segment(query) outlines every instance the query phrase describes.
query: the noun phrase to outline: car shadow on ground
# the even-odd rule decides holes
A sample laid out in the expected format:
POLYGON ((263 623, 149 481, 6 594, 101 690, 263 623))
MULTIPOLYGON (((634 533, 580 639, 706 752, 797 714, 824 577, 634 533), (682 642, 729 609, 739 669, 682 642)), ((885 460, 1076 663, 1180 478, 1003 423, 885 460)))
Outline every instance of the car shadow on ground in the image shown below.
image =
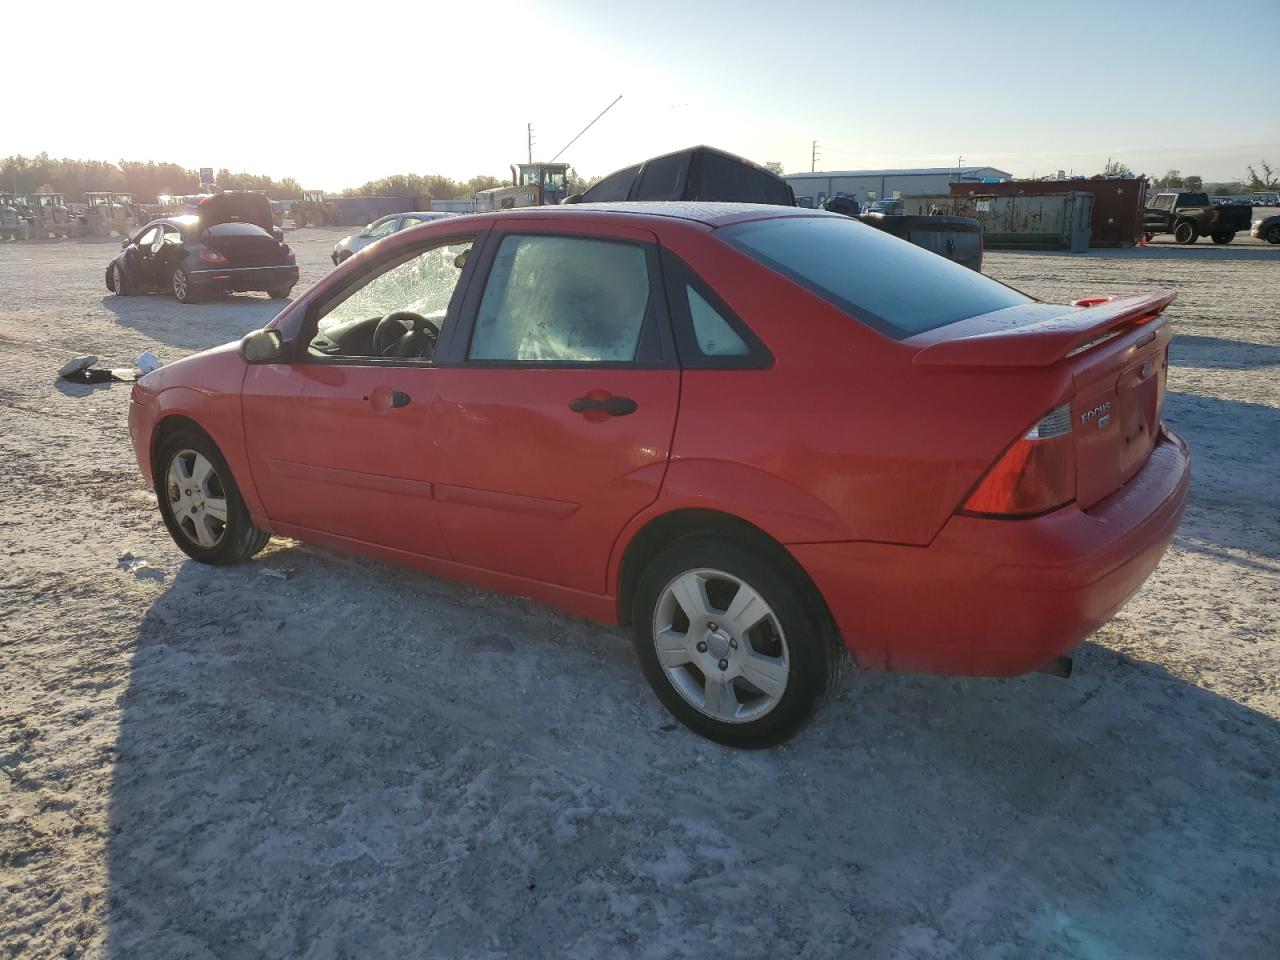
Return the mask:
POLYGON ((258 957, 263 956, 692 956, 708 945, 733 943, 739 956, 1006 956, 1177 957, 1278 955, 1280 732, 1276 720, 1102 646, 1085 644, 1070 682, 1039 675, 1005 681, 857 674, 822 720, 788 745, 763 752, 731 751, 675 727, 645 686, 630 648, 616 632, 400 569, 275 540, 260 560, 231 569, 183 562, 141 622, 115 750, 108 840, 108 956, 258 957))
POLYGON ((1188 442, 1192 463, 1192 479, 1188 508, 1178 534, 1179 542, 1191 549, 1219 547, 1226 551, 1245 550, 1280 560, 1280 464, 1280 408, 1170 390, 1165 399, 1164 416, 1170 427, 1188 442))
POLYGON ((1199 368, 1245 370, 1276 366, 1280 366, 1280 346, 1213 337, 1181 334, 1175 336, 1170 348, 1170 360, 1175 365, 1199 368))
POLYGON ((116 316, 118 322, 162 343, 187 350, 200 350, 241 337, 247 333, 265 326, 290 303, 291 299, 272 299, 260 294, 232 294, 214 297, 193 304, 181 304, 166 294, 154 293, 122 297, 107 293, 101 300, 102 306, 116 316))

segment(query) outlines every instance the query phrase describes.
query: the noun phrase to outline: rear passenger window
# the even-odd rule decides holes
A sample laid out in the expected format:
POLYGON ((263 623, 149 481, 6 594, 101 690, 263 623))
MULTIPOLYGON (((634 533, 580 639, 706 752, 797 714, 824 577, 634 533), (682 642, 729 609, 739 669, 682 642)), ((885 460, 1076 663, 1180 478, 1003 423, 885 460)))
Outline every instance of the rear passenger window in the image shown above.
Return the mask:
POLYGON ((749 346, 733 329, 725 317, 691 286, 686 285, 686 296, 690 312, 694 334, 701 352, 708 357, 747 356, 750 352, 749 346))
POLYGON ((578 237, 506 236, 496 254, 480 304, 468 356, 469 360, 528 362, 634 362, 651 296, 646 249, 631 243, 578 237))

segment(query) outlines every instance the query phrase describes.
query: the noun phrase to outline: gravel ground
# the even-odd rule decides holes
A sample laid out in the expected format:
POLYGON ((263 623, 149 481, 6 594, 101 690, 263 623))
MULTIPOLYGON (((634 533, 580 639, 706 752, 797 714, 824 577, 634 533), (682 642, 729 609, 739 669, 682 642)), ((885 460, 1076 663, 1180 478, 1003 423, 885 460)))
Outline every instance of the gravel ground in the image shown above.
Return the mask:
MULTIPOLYGON (((69 386, 54 376, 66 358, 89 351, 118 366, 151 348, 166 362, 261 326, 279 305, 253 294, 186 308, 165 297, 111 298, 101 280, 113 243, 0 245, 0 811, 0 956, 153 958, 582 957, 978 957, 1273 958, 1280 955, 1280 393, 1280 248, 1241 244, 1058 255, 989 253, 988 273, 1047 299, 1166 286, 1180 291, 1167 418, 1192 444, 1193 497, 1174 547, 1137 598, 1081 650, 1070 682, 1040 675, 1004 681, 856 674, 823 720, 789 745, 757 754, 723 750, 674 726, 645 686, 627 642, 618 633, 513 600, 281 540, 239 569, 209 569, 185 560, 169 540, 132 461, 125 424, 127 385, 69 386)), ((292 233, 307 284, 323 274, 334 231, 292 233)))

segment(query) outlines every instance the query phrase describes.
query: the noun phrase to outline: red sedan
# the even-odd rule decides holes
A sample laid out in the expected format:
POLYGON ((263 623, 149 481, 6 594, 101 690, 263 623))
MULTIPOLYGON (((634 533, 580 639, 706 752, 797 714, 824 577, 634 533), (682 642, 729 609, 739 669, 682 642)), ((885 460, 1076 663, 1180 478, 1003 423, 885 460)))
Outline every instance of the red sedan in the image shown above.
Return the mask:
POLYGON ((1064 663, 1064 654, 1115 614, 1157 565, 1181 518, 1190 474, 1186 447, 1161 421, 1171 327, 1162 313, 1172 295, 1096 298, 1068 306, 1047 304, 848 218, 803 209, 732 204, 625 204, 533 209, 449 219, 405 232, 351 259, 293 303, 262 332, 157 370, 137 382, 129 415, 133 445, 173 539, 191 558, 220 565, 250 558, 275 532, 548 602, 583 617, 632 626, 641 665, 660 700, 686 725, 718 741, 750 747, 779 741, 801 727, 836 683, 849 655, 863 668, 1004 676, 1064 663))

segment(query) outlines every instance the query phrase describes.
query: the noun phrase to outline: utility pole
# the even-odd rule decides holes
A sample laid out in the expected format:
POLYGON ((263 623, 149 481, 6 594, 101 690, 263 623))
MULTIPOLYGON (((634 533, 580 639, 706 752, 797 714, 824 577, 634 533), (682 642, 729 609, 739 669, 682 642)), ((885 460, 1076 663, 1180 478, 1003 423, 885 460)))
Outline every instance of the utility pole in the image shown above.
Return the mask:
POLYGON ((533 124, 528 122, 527 127, 528 157, 528 163, 532 164, 532 152, 534 141, 533 124))
POLYGON ((818 158, 818 143, 816 139, 812 142, 811 159, 811 172, 816 172, 816 161, 818 158))

